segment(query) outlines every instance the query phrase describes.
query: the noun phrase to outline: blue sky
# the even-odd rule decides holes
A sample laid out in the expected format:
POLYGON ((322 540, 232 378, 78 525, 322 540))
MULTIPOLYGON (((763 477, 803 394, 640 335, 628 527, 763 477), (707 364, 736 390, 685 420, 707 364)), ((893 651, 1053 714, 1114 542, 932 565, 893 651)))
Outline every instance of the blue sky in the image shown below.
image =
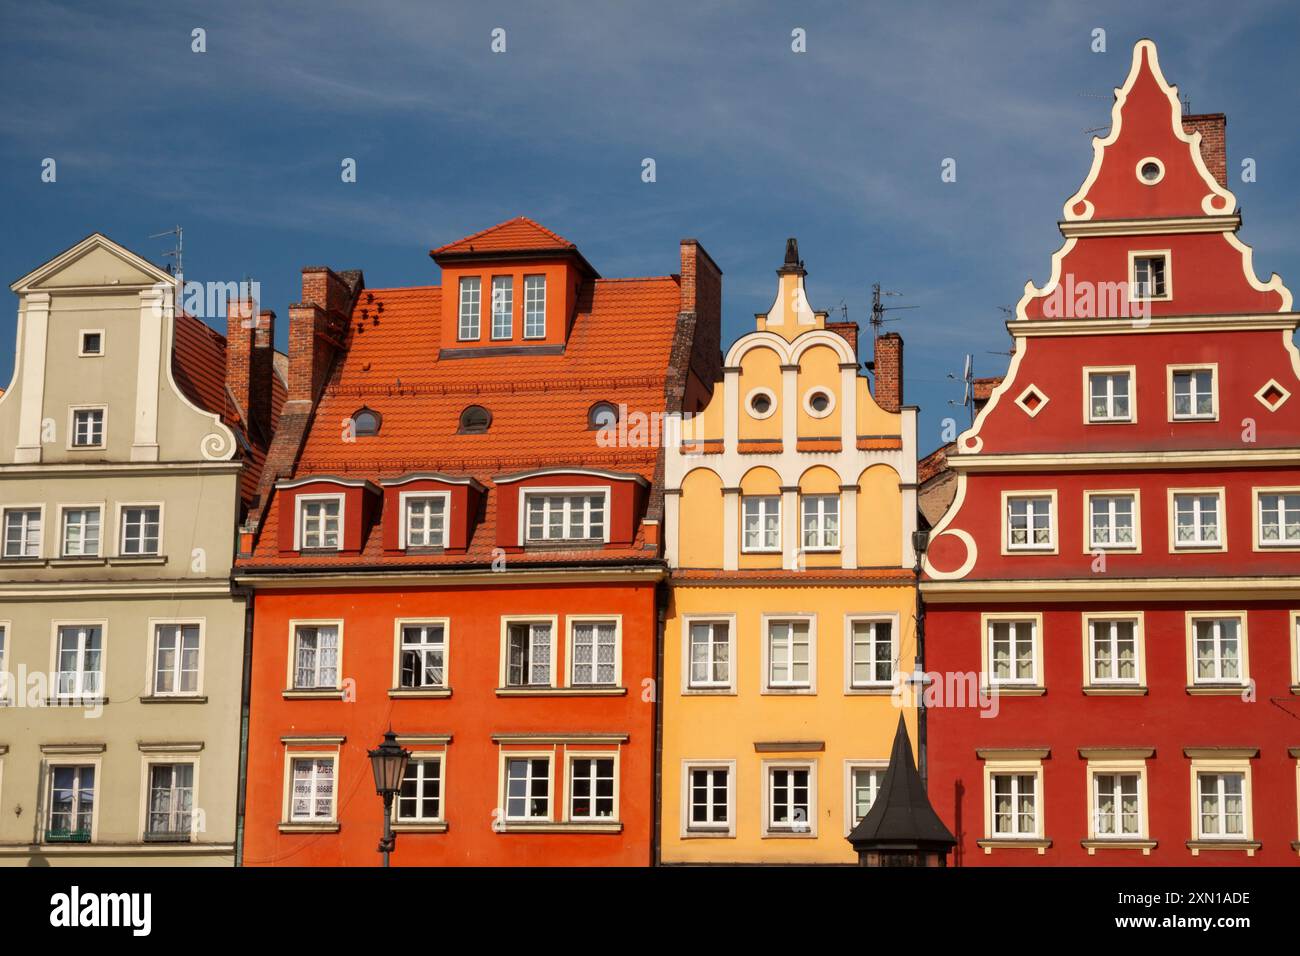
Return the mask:
MULTIPOLYGON (((799 237, 812 305, 866 322, 872 281, 905 293, 896 328, 906 339, 906 399, 922 406, 921 452, 934 448, 960 386, 947 378, 973 352, 976 374, 999 374, 1007 362, 1001 306, 1015 304, 1027 279, 1042 283, 1061 239, 1054 223, 1089 167, 1091 129, 1108 124, 1111 92, 1125 77, 1135 39, 1155 38, 1166 75, 1200 112, 1227 112, 1230 176, 1246 156, 1257 163, 1256 183, 1233 182, 1258 270, 1300 286, 1298 140, 1300 8, 1294 2, 1021 3, 497 2, 133 3, 0 2, 0 269, 9 283, 93 230, 158 261, 168 245, 147 237, 180 222, 185 228, 187 280, 259 280, 265 305, 279 313, 281 346, 304 264, 363 269, 369 287, 436 283, 428 249, 517 214, 530 215, 573 241, 604 276, 651 275, 677 271, 679 238, 699 238, 724 270, 724 341, 740 336, 771 303, 786 236, 799 237), (41 183, 41 161, 56 158, 58 182, 41 183), (357 160, 357 183, 340 181, 344 157, 357 160), (491 30, 505 28, 507 52, 490 52, 491 30), (207 31, 207 53, 191 52, 191 30, 207 31), (1106 29, 1107 53, 1090 51, 1093 29, 1106 29), (957 182, 940 182, 941 162, 957 160, 957 182), (790 51, 794 28, 806 30, 807 53, 790 51), (656 159, 657 182, 640 180, 644 157, 656 159)), ((12 373, 13 300, 0 316, 0 381, 12 373)))

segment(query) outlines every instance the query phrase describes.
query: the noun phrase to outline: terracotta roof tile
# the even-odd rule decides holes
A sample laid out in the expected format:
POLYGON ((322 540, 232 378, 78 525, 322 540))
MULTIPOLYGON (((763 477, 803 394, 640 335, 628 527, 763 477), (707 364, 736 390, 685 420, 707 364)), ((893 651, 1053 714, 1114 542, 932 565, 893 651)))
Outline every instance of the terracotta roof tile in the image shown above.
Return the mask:
POLYGON ((431 255, 435 256, 458 253, 474 253, 498 251, 515 251, 564 249, 577 250, 574 244, 526 216, 518 216, 432 250, 431 255))

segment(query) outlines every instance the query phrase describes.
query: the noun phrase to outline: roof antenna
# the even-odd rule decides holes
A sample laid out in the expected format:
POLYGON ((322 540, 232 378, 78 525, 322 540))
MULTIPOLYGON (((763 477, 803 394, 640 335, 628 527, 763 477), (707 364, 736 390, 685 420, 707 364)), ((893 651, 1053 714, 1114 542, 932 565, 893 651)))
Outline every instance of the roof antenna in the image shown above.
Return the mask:
POLYGON ((887 307, 882 305, 882 296, 902 296, 901 291, 883 290, 878 282, 872 284, 872 304, 870 322, 873 332, 873 338, 879 338, 883 325, 887 322, 898 321, 898 318, 886 318, 885 313, 890 311, 915 309, 920 307, 915 305, 895 306, 887 307))
POLYGON ((1183 115, 1191 115, 1190 99, 1189 95, 1185 93, 1182 97, 1182 107, 1183 115))
MULTIPOLYGON (((947 401, 950 406, 955 406, 959 404, 970 409, 970 418, 972 426, 974 422, 973 387, 973 354, 966 353, 963 371, 960 379, 963 383, 963 396, 960 404, 954 400, 947 401)), ((958 377, 953 373, 948 373, 947 378, 955 381, 958 377)))
POLYGON ((168 271, 178 280, 178 284, 183 285, 183 229, 179 224, 170 229, 148 237, 152 239, 173 236, 177 237, 174 248, 161 254, 163 258, 174 258, 174 263, 168 265, 168 271))

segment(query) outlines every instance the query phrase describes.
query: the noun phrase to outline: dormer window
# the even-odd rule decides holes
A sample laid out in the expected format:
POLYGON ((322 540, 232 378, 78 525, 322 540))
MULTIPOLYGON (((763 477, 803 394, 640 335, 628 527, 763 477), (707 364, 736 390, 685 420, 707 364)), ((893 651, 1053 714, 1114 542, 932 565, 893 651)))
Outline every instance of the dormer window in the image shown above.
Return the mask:
POLYGON ((460 278, 459 295, 459 307, 458 338, 463 341, 471 341, 478 340, 480 336, 481 308, 481 278, 476 276, 460 278))
POLYGON ((379 431, 381 423, 381 416, 376 412, 368 408, 362 408, 353 414, 352 419, 354 435, 359 437, 376 435, 379 431))
POLYGON ((513 335, 513 279, 509 276, 495 276, 492 281, 492 315, 491 336, 492 340, 510 340, 513 335))
POLYGON ((475 434, 487 432, 491 424, 492 418, 491 412, 485 407, 478 405, 472 405, 467 407, 462 411, 459 423, 459 432, 463 434, 475 434))
POLYGON ((344 500, 343 495, 305 495, 298 498, 298 532, 299 550, 340 550, 342 533, 342 519, 344 500))
POLYGON ((595 403, 589 410, 588 417, 588 428, 592 430, 599 430, 614 427, 618 421, 618 408, 610 402, 603 401, 595 403))
POLYGON ((544 338, 546 334, 546 277, 541 275, 525 276, 524 329, 524 338, 529 339, 544 338))
POLYGON ((447 515, 449 496, 445 493, 423 494, 404 492, 401 496, 403 515, 404 544, 408 548, 441 548, 446 546, 447 515))
POLYGON ((576 493, 558 489, 525 492, 526 536, 527 542, 578 541, 604 541, 607 536, 607 491, 576 493))

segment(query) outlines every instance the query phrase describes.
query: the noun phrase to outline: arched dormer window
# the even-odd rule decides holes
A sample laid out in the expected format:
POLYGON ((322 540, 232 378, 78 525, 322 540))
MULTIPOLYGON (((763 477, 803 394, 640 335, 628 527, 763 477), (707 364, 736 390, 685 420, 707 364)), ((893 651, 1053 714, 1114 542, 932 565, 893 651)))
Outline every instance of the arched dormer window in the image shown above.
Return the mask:
POLYGON ((591 406, 588 413, 588 429, 597 430, 614 427, 618 421, 618 408, 613 404, 607 401, 600 401, 591 406))
POLYGON ((352 415, 354 434, 359 437, 376 435, 380 429, 382 418, 379 413, 364 406, 352 415))
POLYGON ((492 418, 491 412, 485 407, 478 405, 472 405, 467 407, 462 411, 459 422, 459 432, 463 434, 474 434, 487 432, 491 424, 492 418))

